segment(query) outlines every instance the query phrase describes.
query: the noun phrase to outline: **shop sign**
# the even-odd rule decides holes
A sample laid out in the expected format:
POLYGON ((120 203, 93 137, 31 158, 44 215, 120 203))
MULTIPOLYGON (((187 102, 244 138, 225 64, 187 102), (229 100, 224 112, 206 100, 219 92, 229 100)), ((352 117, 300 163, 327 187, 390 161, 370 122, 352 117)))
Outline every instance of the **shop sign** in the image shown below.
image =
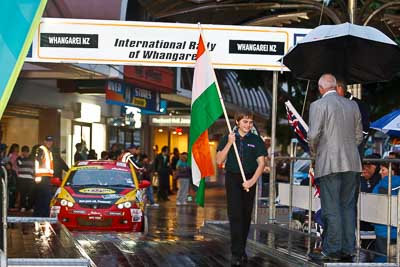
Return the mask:
MULTIPOLYGON (((199 25, 193 24, 130 21, 88 20, 50 18, 43 18, 33 41, 32 57, 26 60, 33 62, 50 62, 129 65, 173 67, 194 67, 199 36, 199 25)), ((231 69, 279 70, 288 71, 279 61, 282 57, 295 43, 296 37, 306 34, 310 29, 274 27, 265 27, 203 24, 202 28, 207 47, 210 53, 214 68, 231 69)))
POLYGON ((155 116, 151 117, 150 125, 163 126, 190 126, 190 116, 176 116, 172 115, 174 116, 155 116))
POLYGON ((124 80, 138 87, 155 91, 167 93, 172 93, 175 87, 175 74, 173 70, 169 68, 158 67, 136 66, 124 66, 124 80))
POLYGON ((160 93, 140 88, 134 87, 130 84, 121 81, 113 80, 109 80, 106 85, 106 103, 118 105, 123 106, 130 106, 139 108, 143 110, 147 110, 156 112, 160 112, 160 93))

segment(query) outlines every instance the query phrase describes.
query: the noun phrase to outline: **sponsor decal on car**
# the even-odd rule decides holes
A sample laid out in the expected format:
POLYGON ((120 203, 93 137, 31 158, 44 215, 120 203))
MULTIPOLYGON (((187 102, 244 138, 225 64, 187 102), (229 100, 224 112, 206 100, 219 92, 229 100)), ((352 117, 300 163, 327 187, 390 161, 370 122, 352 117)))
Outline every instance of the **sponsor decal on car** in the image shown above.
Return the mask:
POLYGON ((79 198, 78 203, 83 204, 111 204, 114 203, 110 200, 94 199, 80 199, 79 198))
POLYGON ((50 217, 57 217, 60 212, 61 207, 59 206, 52 206, 51 209, 50 213, 50 217))
POLYGON ((116 193, 116 191, 111 189, 105 188, 84 188, 79 190, 80 193, 95 194, 112 194, 116 193))
POLYGON ((132 222, 140 222, 142 218, 142 210, 140 209, 130 209, 132 218, 132 222))
MULTIPOLYGON (((94 166, 88 165, 86 166, 81 166, 75 167, 73 168, 77 170, 88 169, 105 169, 104 166, 94 166)), ((85 165, 87 164, 82 164, 85 165)))
POLYGON ((116 165, 118 167, 127 167, 127 164, 124 162, 117 162, 116 165))
POLYGON ((124 196, 125 195, 117 194, 107 194, 102 196, 104 200, 105 199, 118 199, 124 196))

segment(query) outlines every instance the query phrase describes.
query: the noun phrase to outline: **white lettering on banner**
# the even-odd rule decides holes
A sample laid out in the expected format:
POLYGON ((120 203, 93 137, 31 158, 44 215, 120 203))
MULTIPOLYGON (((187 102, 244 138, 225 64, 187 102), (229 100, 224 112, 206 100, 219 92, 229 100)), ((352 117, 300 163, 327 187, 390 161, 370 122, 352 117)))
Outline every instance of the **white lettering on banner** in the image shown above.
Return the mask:
POLYGON ((49 37, 49 43, 52 44, 81 44, 82 42, 82 38, 78 37, 60 37, 52 36, 54 37, 49 37))
POLYGON ((253 44, 237 44, 237 47, 238 51, 258 51, 267 52, 271 51, 272 52, 276 52, 276 45, 271 45, 253 44))
MULTIPOLYGON (((49 18, 42 18, 38 31, 34 36, 32 47, 32 57, 25 59, 30 62, 52 62, 102 64, 179 67, 194 67, 198 45, 199 29, 197 24, 125 21, 89 20, 49 18)), ((215 25, 203 24, 202 28, 205 43, 210 53, 214 69, 229 69, 276 70, 289 71, 286 67, 281 64, 280 60, 294 43, 297 36, 308 34, 311 29, 262 27, 229 25, 215 25)))
POLYGON ((268 45, 264 45, 250 44, 237 44, 237 49, 240 51, 269 51, 268 49, 268 45))

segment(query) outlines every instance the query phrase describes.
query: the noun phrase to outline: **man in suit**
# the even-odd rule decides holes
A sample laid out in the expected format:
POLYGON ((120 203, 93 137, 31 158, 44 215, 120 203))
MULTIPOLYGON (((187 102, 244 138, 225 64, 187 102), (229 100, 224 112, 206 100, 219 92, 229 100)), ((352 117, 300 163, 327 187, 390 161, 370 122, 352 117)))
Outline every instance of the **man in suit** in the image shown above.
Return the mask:
POLYGON ((158 175, 159 179, 158 198, 158 201, 169 201, 168 194, 168 190, 170 189, 169 184, 169 176, 171 173, 170 163, 169 158, 169 147, 167 146, 163 146, 161 150, 161 153, 156 156, 154 164, 155 171, 158 175))
POLYGON ((363 137, 364 137, 363 141, 358 147, 361 159, 362 157, 363 159, 365 144, 368 136, 370 124, 369 115, 369 109, 367 105, 359 99, 355 97, 348 91, 347 90, 347 84, 343 81, 339 81, 338 79, 336 90, 339 95, 347 98, 356 102, 358 106, 361 115, 363 131, 363 137))
POLYGON ((315 163, 315 177, 320 186, 320 196, 325 235, 321 253, 310 253, 310 257, 316 260, 339 260, 353 256, 355 247, 355 231, 356 205, 354 196, 361 167, 361 163, 357 147, 362 141, 362 125, 360 112, 356 103, 337 94, 336 89, 336 78, 331 74, 323 74, 319 80, 318 85, 321 98, 311 104, 310 111, 308 139, 311 152, 316 158, 315 163))

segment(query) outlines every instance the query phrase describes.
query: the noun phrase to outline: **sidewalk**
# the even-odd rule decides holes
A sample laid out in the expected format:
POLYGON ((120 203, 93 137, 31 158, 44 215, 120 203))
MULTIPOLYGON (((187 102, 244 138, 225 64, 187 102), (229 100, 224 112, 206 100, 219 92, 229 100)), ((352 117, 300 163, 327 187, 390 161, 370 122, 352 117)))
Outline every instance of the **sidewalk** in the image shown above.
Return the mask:
MULTIPOLYGON (((347 262, 327 263, 311 261, 307 255, 312 250, 317 242, 320 242, 318 238, 298 231, 293 231, 286 228, 286 226, 277 224, 252 224, 248 238, 247 251, 250 257, 260 252, 265 253, 274 258, 280 259, 286 264, 293 266, 380 266, 398 266, 394 263, 375 263, 374 260, 376 253, 362 249, 358 251, 357 256, 353 258, 353 262, 347 262)), ((229 225, 227 221, 205 221, 204 226, 200 229, 201 233, 211 234, 226 238, 229 243, 229 225)), ((395 263, 395 258, 390 260, 395 263)))

